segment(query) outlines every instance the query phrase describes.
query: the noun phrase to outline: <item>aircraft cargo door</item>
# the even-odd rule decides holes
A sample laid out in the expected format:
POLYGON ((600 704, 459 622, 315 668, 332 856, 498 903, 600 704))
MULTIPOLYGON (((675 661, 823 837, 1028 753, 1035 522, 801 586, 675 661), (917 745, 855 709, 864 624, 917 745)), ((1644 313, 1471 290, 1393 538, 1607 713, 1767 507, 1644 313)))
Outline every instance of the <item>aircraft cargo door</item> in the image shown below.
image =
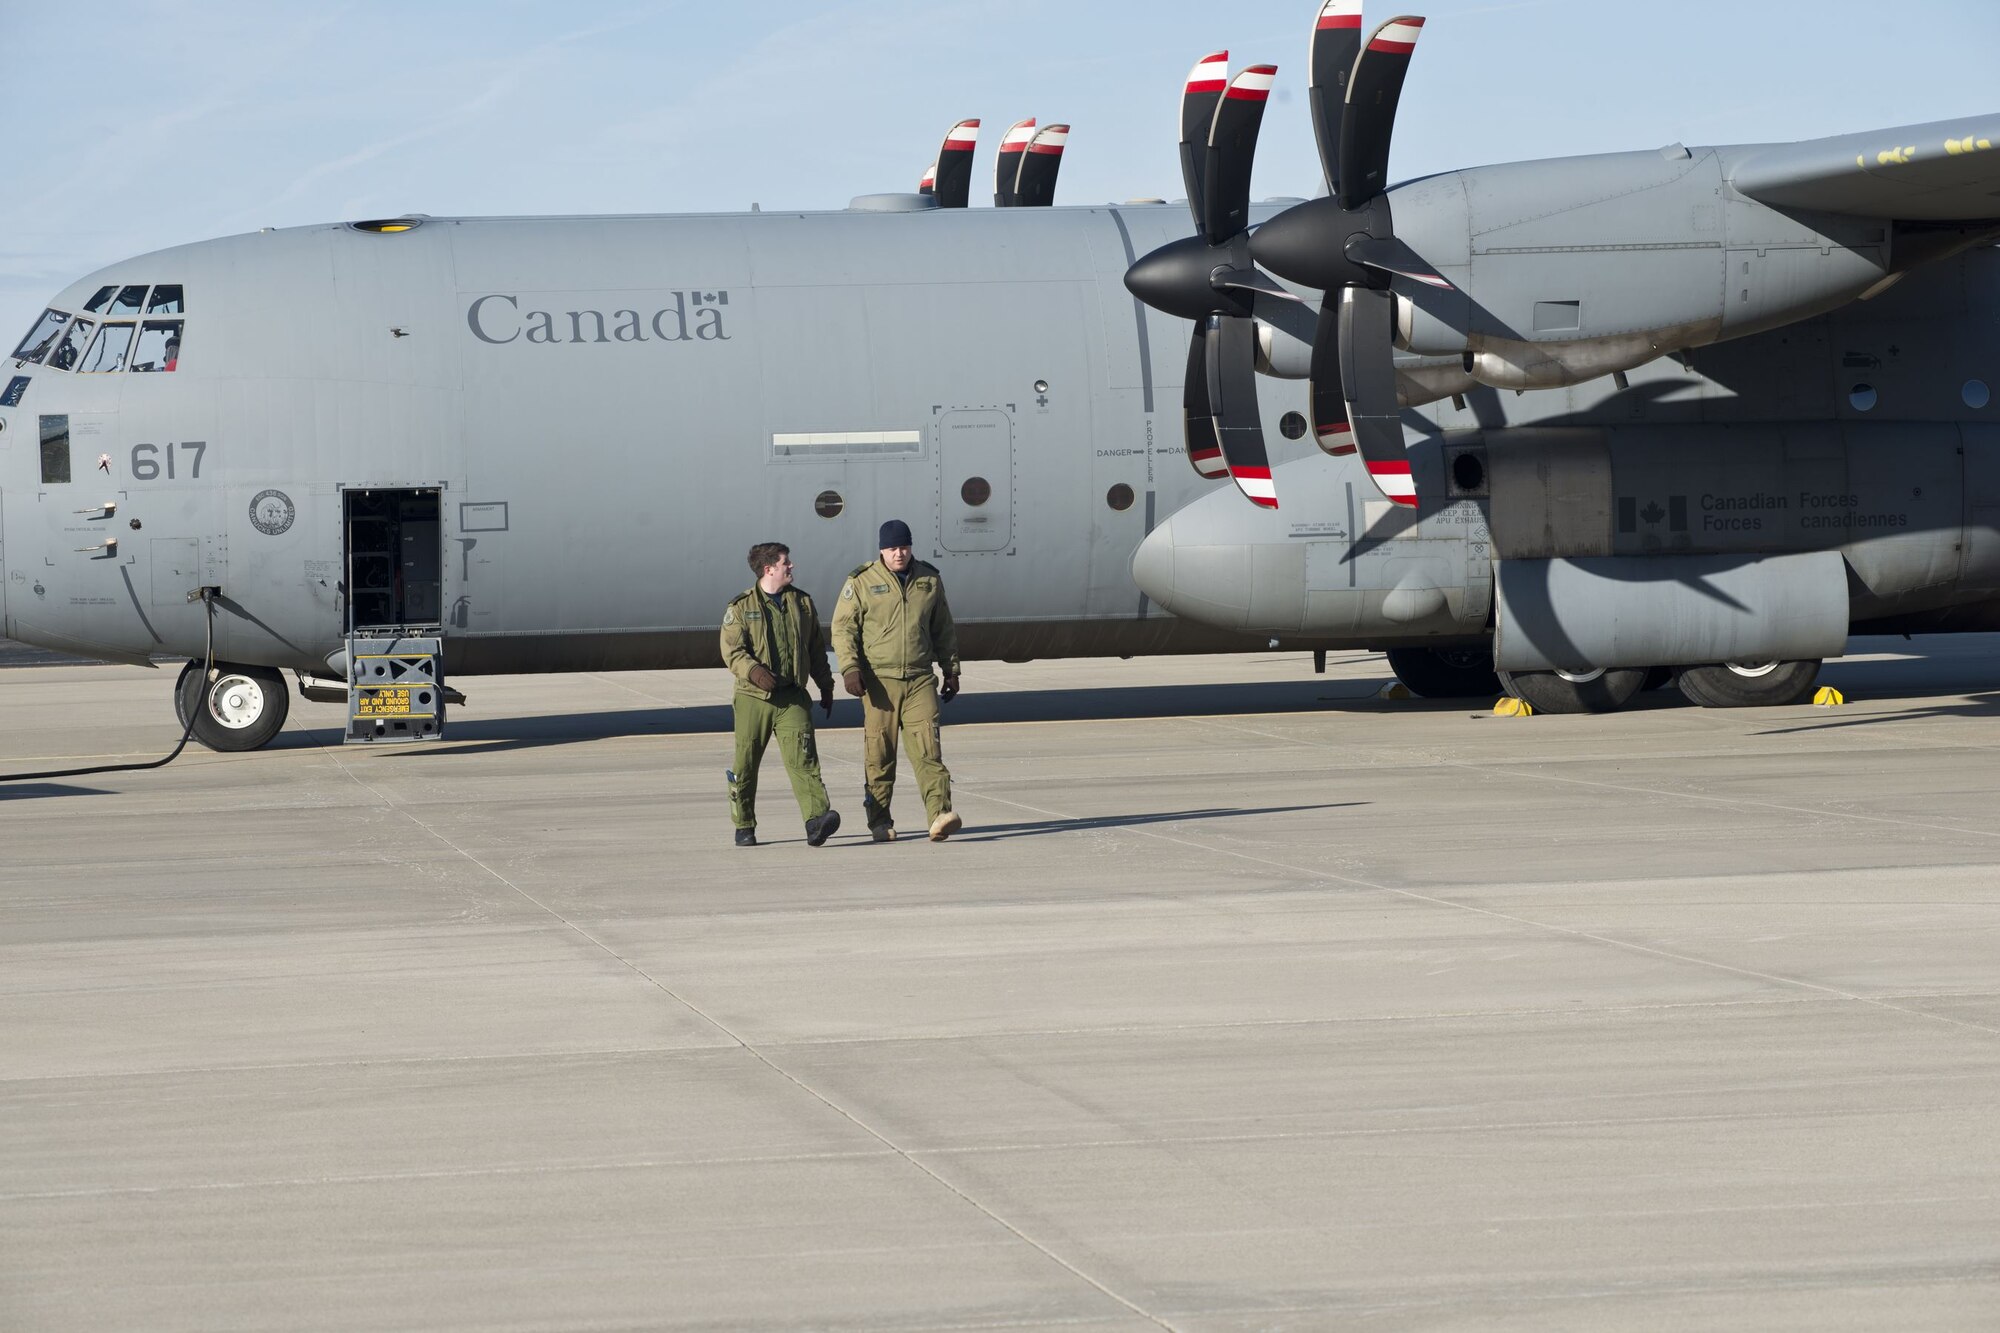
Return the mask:
POLYGON ((941 549, 954 553, 998 553, 1012 550, 1012 510, 1014 459, 1013 422, 1005 410, 960 408, 943 411, 937 418, 937 451, 939 462, 938 532, 941 549))

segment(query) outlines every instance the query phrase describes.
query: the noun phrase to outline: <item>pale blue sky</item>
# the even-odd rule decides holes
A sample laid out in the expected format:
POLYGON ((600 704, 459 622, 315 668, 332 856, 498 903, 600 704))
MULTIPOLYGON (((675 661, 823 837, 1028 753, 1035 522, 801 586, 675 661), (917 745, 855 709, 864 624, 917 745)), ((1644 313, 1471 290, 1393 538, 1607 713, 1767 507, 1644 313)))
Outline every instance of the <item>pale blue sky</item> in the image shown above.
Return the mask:
MULTIPOLYGON (((1179 194, 1175 111, 1181 77, 1200 54, 1227 45, 1237 66, 1265 59, 1281 66, 1257 164, 1256 194, 1312 194, 1319 186, 1303 93, 1311 0, 982 1, 888 0, 762 4, 639 0, 584 6, 525 0, 294 3, 290 0, 95 0, 90 4, 0 0, 0 123, 7 125, 0 213, 0 335, 12 344, 55 290, 103 263, 164 246, 259 228, 398 214, 572 213, 840 207, 855 193, 912 188, 947 126, 964 115, 984 119, 974 202, 982 196, 999 131, 1023 115, 1074 125, 1058 200, 1072 203, 1179 194)), ((1994 111, 2000 8, 1991 0, 1677 0, 1443 0, 1414 6, 1430 18, 1403 100, 1392 170, 1398 178, 1486 162, 1663 145, 1788 140, 1994 111)))

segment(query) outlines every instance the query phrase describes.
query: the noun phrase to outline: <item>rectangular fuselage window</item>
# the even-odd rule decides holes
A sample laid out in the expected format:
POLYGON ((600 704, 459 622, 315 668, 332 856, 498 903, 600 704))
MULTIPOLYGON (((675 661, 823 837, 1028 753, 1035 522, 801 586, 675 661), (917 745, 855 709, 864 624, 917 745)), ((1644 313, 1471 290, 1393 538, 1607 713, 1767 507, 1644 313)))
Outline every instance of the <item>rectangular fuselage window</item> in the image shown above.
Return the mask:
POLYGON ((40 416, 41 481, 45 485, 71 483, 70 430, 67 414, 40 416))

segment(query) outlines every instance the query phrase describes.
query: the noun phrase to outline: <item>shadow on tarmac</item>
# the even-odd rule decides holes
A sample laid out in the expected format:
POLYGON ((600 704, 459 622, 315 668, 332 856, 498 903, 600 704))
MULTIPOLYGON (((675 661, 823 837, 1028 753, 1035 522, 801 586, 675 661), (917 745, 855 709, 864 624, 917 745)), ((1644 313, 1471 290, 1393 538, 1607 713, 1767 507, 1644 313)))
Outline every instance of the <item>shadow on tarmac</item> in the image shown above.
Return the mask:
MULTIPOLYGON (((1375 697, 1379 685, 1309 679, 1285 682, 1121 687, 1078 690, 1012 691, 980 695, 967 692, 940 710, 944 726, 1114 720, 1202 716, 1244 716, 1341 710, 1451 712, 1486 708, 1490 700, 1413 700, 1387 704, 1375 697)), ((476 702, 447 716, 445 744, 394 747, 400 755, 497 752, 631 736, 732 734, 734 717, 727 703, 669 708, 646 708, 488 720, 469 715, 477 706, 476 702)), ((815 728, 823 732, 859 729, 860 703, 839 695, 831 723, 814 707, 815 728)), ((337 729, 285 732, 272 748, 299 748, 342 743, 337 729)))
MULTIPOLYGON (((1295 680, 966 693, 940 711, 945 726, 1124 720, 1178 717, 1233 717, 1338 711, 1419 714, 1485 713, 1493 698, 1381 700, 1377 692, 1389 676, 1372 679, 1303 677, 1295 680)), ((1832 717, 1802 709, 1799 727, 1775 727, 1772 732, 1858 725, 1910 718, 1989 715, 2000 710, 2000 635, 1945 636, 1925 646, 1940 650, 1929 656, 1828 663, 1819 681, 1838 686, 1855 702, 1938 699, 1936 706, 1879 717, 1832 717)), ((728 701, 692 706, 641 708, 500 718, 478 716, 478 678, 467 678, 474 703, 449 715, 445 743, 388 747, 401 758, 441 754, 496 753, 635 736, 728 735, 734 728, 728 701)), ((269 748, 292 749, 341 746, 338 727, 286 730, 269 748)), ((830 723, 814 708, 815 725, 824 732, 859 728, 859 702, 840 694, 830 723)), ((1627 711, 1694 707, 1670 684, 1636 697, 1627 711)), ((1857 638, 1851 646, 1855 653, 1910 651, 1901 639, 1857 638)))
POLYGON ((109 795, 113 793, 105 789, 82 787, 59 783, 37 782, 14 785, 9 785, 0 779, 0 801, 54 798, 70 796, 88 796, 109 795))
MULTIPOLYGON (((1043 821, 981 826, 968 833, 954 836, 951 841, 978 842, 1000 841, 1042 835, 1193 821, 1331 810, 1364 806, 1372 802, 1356 802, 1253 808, 1212 808, 1174 812, 1052 819, 1043 821)), ((910 840, 924 840, 920 830, 910 840)))

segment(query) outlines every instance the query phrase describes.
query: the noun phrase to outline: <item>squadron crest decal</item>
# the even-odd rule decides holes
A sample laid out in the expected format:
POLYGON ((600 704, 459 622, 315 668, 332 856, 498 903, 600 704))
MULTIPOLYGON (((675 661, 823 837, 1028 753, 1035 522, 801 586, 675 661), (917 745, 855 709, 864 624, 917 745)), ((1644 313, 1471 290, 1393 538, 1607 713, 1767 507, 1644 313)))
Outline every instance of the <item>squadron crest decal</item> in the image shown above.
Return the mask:
POLYGON ((261 533, 271 536, 282 535, 292 527, 296 517, 295 505, 288 495, 277 489, 267 489, 258 493, 250 502, 249 515, 252 525, 261 533))

